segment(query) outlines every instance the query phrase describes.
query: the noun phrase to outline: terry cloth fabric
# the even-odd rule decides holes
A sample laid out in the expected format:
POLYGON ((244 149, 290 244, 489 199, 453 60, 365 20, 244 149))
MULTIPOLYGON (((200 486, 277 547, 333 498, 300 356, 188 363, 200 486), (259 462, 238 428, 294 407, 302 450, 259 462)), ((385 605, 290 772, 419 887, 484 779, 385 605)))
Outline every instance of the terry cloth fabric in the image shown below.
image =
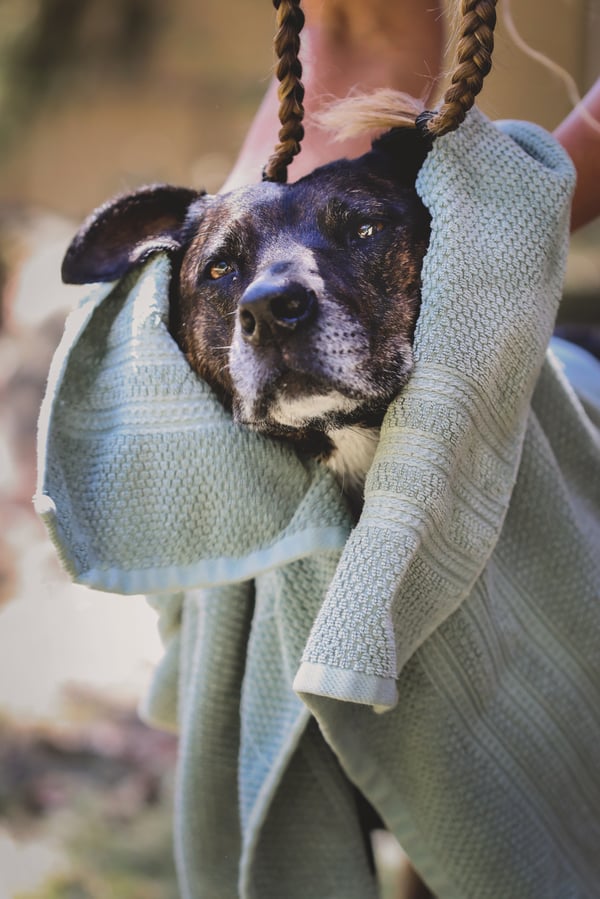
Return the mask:
POLYGON ((183 899, 365 899, 377 894, 356 815, 354 785, 370 800, 439 899, 588 899, 598 893, 600 829, 600 447, 597 433, 547 347, 561 291, 573 174, 567 158, 546 132, 521 122, 495 126, 474 110, 458 130, 437 140, 419 175, 418 188, 432 215, 432 235, 423 273, 423 303, 415 338, 416 368, 408 386, 389 409, 367 484, 364 511, 355 529, 330 473, 274 443, 239 430, 188 368, 167 332, 169 265, 160 255, 122 283, 101 289, 74 314, 56 358, 41 419, 38 506, 73 577, 100 589, 149 592, 160 614, 167 650, 144 711, 182 736, 174 823, 177 863, 183 899))

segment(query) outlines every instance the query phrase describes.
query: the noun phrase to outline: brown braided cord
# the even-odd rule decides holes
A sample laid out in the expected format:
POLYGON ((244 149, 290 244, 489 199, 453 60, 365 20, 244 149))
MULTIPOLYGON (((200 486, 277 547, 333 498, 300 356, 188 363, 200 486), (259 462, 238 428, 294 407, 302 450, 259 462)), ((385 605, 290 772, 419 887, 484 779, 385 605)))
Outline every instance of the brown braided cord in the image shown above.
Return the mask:
POLYGON ((441 108, 427 123, 428 132, 434 136, 439 136, 455 129, 461 124, 482 87, 484 79, 491 69, 491 60, 494 44, 494 30, 496 22, 496 0, 462 0, 462 16, 459 41, 457 47, 457 67, 453 73, 451 87, 446 91, 441 108))
POLYGON ((276 73, 279 83, 278 95, 280 104, 279 119, 282 126, 278 135, 279 141, 273 154, 268 161, 263 174, 263 180, 282 182, 287 181, 287 168, 294 156, 300 152, 304 131, 302 124, 304 113, 303 101, 304 97, 304 88, 301 81, 302 69, 299 57, 300 40, 299 36, 305 21, 304 14, 300 6, 300 0, 272 0, 277 13, 277 23, 278 29, 273 43, 278 60, 276 73))

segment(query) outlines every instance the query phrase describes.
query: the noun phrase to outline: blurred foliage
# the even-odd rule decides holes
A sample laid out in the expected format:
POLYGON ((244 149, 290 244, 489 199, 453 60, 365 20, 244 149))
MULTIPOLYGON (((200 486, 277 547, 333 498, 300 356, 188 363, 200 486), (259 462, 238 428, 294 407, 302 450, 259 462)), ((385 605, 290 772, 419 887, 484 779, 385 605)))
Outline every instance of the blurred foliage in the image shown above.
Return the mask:
POLYGON ((106 814, 96 796, 92 794, 87 802, 80 802, 72 813, 64 841, 64 847, 70 862, 69 871, 55 875, 33 892, 20 893, 13 899, 131 899, 179 899, 171 851, 172 835, 171 813, 164 804, 145 809, 144 814, 116 817, 112 814, 106 814))
POLYGON ((0 5, 0 203, 34 205, 79 218, 109 195, 146 183, 166 181, 218 189, 225 178, 272 72, 274 13, 270 0, 230 0, 226 5, 212 0, 169 0, 168 4, 157 0, 1 0, 0 5))
POLYGON ((85 81, 96 81, 99 76, 134 79, 142 74, 149 61, 169 7, 158 0, 34 0, 21 0, 20 4, 6 1, 0 8, 0 150, 5 151, 37 108, 61 92, 79 90, 85 81))
POLYGON ((54 875, 35 891, 20 894, 16 899, 178 899, 172 853, 172 809, 173 777, 176 742, 173 737, 147 728, 131 710, 81 691, 72 695, 69 727, 56 728, 19 726, 7 718, 0 719, 0 823, 22 837, 30 833, 39 841, 45 835, 60 839, 69 867, 54 875))

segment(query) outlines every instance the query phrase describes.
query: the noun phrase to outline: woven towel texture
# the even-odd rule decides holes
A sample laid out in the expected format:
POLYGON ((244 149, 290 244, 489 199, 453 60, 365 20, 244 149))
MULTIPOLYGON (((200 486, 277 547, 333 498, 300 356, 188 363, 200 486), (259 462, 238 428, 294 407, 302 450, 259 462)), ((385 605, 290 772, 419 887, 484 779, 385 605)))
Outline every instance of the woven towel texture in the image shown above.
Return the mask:
POLYGON ((93 587, 127 593, 154 592, 252 577, 255 572, 322 548, 341 547, 349 530, 348 513, 332 476, 314 462, 302 462, 291 449, 235 426, 210 389, 195 376, 167 331, 170 262, 162 255, 109 291, 95 292, 71 317, 51 370, 47 396, 40 415, 40 457, 43 461, 37 503, 74 578, 93 587))
POLYGON ((354 783, 370 800, 440 899, 590 899, 600 881, 600 774, 597 748, 600 743, 600 446, 597 433, 551 355, 545 354, 561 292, 573 175, 570 163, 548 135, 533 126, 512 122, 499 129, 474 110, 457 132, 438 139, 419 176, 418 187, 434 219, 424 271, 422 308, 415 341, 417 365, 408 387, 390 407, 368 481, 363 516, 354 531, 338 488, 327 472, 275 444, 237 429, 206 387, 193 378, 167 332, 169 263, 159 255, 124 283, 94 294, 72 318, 54 365, 40 425, 41 466, 37 503, 73 577, 103 589, 153 593, 167 647, 144 713, 182 734, 175 817, 177 859, 182 899, 364 899, 377 894, 355 815, 354 783))
MULTIPOLYGON (((458 139, 437 144, 419 175, 418 188, 432 215, 433 231, 423 274, 424 303, 415 334, 416 369, 408 387, 390 408, 367 483, 365 508, 358 527, 354 530, 304 656, 311 691, 351 699, 357 678, 354 672, 349 692, 343 687, 349 658, 353 658, 352 669, 392 681, 415 650, 464 599, 493 551, 515 482, 531 395, 551 333, 562 288, 570 173, 560 151, 533 129, 513 127, 519 145, 473 116, 458 139), (547 154, 545 165, 535 163, 542 146, 547 154), (365 646, 364 632, 371 634, 371 642, 365 646)), ((294 686, 304 689, 302 668, 294 686)))

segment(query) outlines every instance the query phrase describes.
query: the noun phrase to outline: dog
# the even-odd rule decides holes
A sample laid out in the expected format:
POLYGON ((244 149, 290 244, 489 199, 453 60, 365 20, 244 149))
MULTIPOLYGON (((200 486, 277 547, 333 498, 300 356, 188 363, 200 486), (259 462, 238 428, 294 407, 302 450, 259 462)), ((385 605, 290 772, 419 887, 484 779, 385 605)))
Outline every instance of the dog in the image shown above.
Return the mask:
MULTIPOLYGON (((213 196, 183 188, 157 184, 113 199, 95 211, 79 230, 63 258, 62 275, 67 284, 117 280, 161 250, 172 258, 169 330, 197 375, 209 384, 237 422, 272 438, 290 442, 301 452, 318 458, 336 474, 356 518, 361 510, 365 478, 377 446, 379 429, 388 406, 406 384, 413 367, 412 339, 421 301, 421 268, 430 238, 430 216, 415 190, 416 177, 431 146, 416 129, 393 128, 374 141, 369 152, 355 160, 339 159, 290 184, 266 182, 213 196)), ((366 835, 383 824, 365 799, 357 793, 359 816, 366 835)), ((415 878, 414 897, 429 895, 420 882, 415 878)))
POLYGON ((356 159, 331 162, 292 184, 266 182, 216 195, 163 185, 151 186, 114 199, 96 210, 77 233, 65 255, 61 274, 68 284, 116 280, 160 250, 172 257, 173 273, 170 301, 170 330, 193 370, 213 388, 236 422, 276 439, 293 442, 299 451, 320 458, 337 476, 354 510, 360 509, 364 480, 373 457, 384 412, 406 383, 413 366, 412 340, 420 303, 421 265, 429 242, 430 218, 416 191, 414 182, 429 148, 417 129, 394 128, 373 142, 370 151, 356 159))

